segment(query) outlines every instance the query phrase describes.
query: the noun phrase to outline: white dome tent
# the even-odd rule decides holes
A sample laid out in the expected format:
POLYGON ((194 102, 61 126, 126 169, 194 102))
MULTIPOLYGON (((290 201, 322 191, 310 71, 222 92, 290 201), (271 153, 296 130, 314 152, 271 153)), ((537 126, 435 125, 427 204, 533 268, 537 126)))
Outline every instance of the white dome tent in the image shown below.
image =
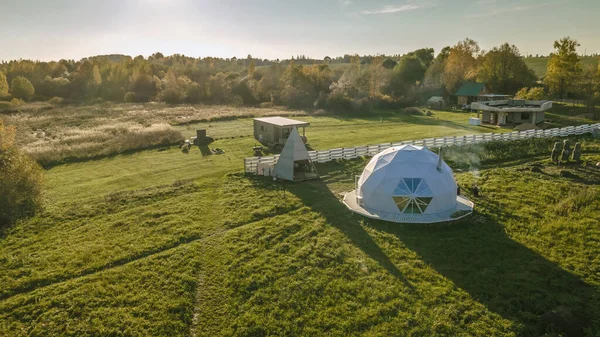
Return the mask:
POLYGON ((457 187, 451 168, 436 154, 423 147, 410 145, 389 148, 374 156, 365 168, 357 183, 356 190, 349 193, 344 197, 344 202, 351 211, 371 218, 403 223, 428 223, 453 221, 472 213, 474 204, 465 198, 457 195, 457 187))

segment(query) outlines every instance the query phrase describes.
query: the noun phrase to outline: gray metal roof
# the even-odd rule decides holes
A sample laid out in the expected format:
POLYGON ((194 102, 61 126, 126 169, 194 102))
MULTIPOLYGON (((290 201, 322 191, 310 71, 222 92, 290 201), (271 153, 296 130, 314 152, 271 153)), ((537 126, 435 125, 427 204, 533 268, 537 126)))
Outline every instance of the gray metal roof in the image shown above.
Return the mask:
POLYGON ((443 97, 439 96, 433 96, 427 101, 429 102, 433 102, 431 103, 436 102, 442 101, 444 100, 443 97))
POLYGON ((275 116, 277 117, 272 117, 254 118, 255 121, 258 121, 274 125, 283 127, 288 126, 292 126, 301 127, 308 126, 311 124, 308 122, 300 121, 287 118, 283 117, 275 116))

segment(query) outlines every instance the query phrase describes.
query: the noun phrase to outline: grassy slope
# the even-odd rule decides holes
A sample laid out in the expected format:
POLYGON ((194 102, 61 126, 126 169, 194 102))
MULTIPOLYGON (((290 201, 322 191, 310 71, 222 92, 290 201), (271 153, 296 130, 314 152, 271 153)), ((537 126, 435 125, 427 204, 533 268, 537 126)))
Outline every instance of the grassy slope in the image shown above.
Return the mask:
MULTIPOLYGON (((353 173, 359 173, 365 161, 320 165, 325 181, 288 185, 286 194, 269 181, 248 179, 238 175, 207 177, 188 184, 178 184, 73 202, 17 227, 2 239, 2 289, 0 305, 0 333, 17 336, 29 330, 34 335, 105 335, 125 330, 127 335, 185 335, 190 325, 197 336, 321 334, 347 335, 444 334, 495 335, 535 334, 539 315, 562 304, 589 315, 589 336, 598 331, 598 264, 600 232, 594 226, 600 219, 597 211, 599 190, 591 185, 592 199, 574 203, 584 185, 577 179, 558 178, 559 169, 547 166, 543 175, 513 167, 480 171, 485 198, 478 201, 478 216, 464 223, 450 226, 400 226, 363 220, 348 213, 335 196, 337 192, 351 188, 353 173), (565 207, 550 206, 564 203, 565 207)), ((575 176, 600 182, 599 172, 576 168, 575 176)), ((468 172, 457 176, 460 183, 466 187, 474 179, 468 172)))
MULTIPOLYGON (((579 192, 581 183, 508 169, 484 171, 486 200, 481 202, 477 224, 424 228, 367 223, 351 215, 337 202, 336 193, 350 188, 364 161, 320 166, 325 181, 289 186, 285 196, 270 184, 229 174, 241 170, 241 158, 249 154, 251 137, 218 140, 213 146, 226 149, 226 155, 202 157, 197 149, 186 155, 176 149, 148 152, 56 167, 47 172, 49 206, 46 213, 0 234, 0 335, 153 335, 157 336, 186 335, 190 325, 195 335, 320 334, 345 335, 360 332, 372 335, 405 333, 442 334, 509 335, 536 330, 536 316, 560 303, 594 314, 588 305, 598 305, 597 244, 600 234, 591 226, 599 219, 591 204, 582 206, 580 214, 557 214, 553 209, 542 211, 558 199, 556 190, 567 196, 579 192), (508 210, 498 215, 498 206, 488 200, 506 200, 499 208, 508 210), (580 280, 596 288, 593 293, 580 280)), ((465 115, 452 122, 452 114, 442 126, 414 123, 427 117, 398 117, 397 121, 322 119, 310 128, 310 142, 326 148, 338 142, 349 145, 427 137, 452 132, 476 132, 464 123, 465 115), (333 133, 336 123, 357 124, 344 129, 345 138, 333 133)), ((211 131, 226 130, 231 126, 211 123, 211 131)), ((463 173, 458 179, 467 185, 471 177, 463 173)), ((598 322, 592 320, 590 331, 598 331, 598 322)))
MULTIPOLYGON (((538 58, 524 58, 526 65, 533 70, 537 77, 541 79, 545 76, 546 72, 547 64, 549 60, 549 57, 542 57, 538 58)), ((598 57, 582 57, 581 61, 583 68, 590 67, 598 67, 598 57)))

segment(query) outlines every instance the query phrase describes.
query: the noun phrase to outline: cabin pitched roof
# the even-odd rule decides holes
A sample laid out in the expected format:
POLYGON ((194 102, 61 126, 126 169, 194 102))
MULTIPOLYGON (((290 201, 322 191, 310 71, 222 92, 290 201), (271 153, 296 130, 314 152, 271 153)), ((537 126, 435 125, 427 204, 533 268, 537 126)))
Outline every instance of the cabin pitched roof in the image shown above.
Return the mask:
POLYGON ((485 83, 480 82, 466 81, 468 82, 464 82, 458 90, 455 95, 458 96, 479 96, 479 94, 483 91, 485 87, 485 83))

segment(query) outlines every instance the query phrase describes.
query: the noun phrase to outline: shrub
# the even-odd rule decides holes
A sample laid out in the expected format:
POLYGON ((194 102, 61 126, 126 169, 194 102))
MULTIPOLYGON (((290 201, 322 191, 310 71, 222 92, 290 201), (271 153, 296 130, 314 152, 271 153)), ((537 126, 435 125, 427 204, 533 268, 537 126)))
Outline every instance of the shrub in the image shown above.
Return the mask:
POLYGON ((563 196, 560 201, 552 207, 552 211, 557 215, 567 216, 571 215, 575 215, 581 211, 582 209, 591 205, 598 202, 600 196, 598 192, 592 188, 585 187, 572 194, 567 196, 563 196))
POLYGON ((271 102, 263 102, 259 104, 259 107, 262 108, 273 108, 274 106, 275 105, 271 102))
POLYGON ((48 102, 53 105, 59 105, 63 103, 64 101, 64 99, 60 97, 55 97, 57 96, 53 97, 48 101, 48 102))
POLYGON ((170 87, 163 90, 159 93, 159 100, 165 102, 169 104, 177 104, 182 102, 184 98, 184 93, 179 89, 174 87, 170 87))
POLYGON ((411 115, 416 115, 420 116, 423 115, 423 112, 419 109, 415 107, 408 107, 410 108, 406 108, 402 111, 406 114, 411 115))
POLYGON ((8 110, 8 109, 12 108, 12 106, 11 102, 1 101, 0 102, 0 111, 8 110))
POLYGON ((25 100, 27 100, 34 96, 35 91, 33 86, 30 81, 26 78, 22 76, 18 76, 12 80, 11 85, 11 92, 14 97, 25 100))
POLYGON ((7 80, 5 75, 1 72, 0 73, 0 98, 8 96, 8 90, 9 88, 7 80))
POLYGON ((136 102, 136 93, 134 92, 127 92, 124 97, 124 101, 127 103, 131 103, 136 102))
POLYGON ((20 218, 33 215, 41 206, 42 202, 41 183, 42 185, 42 169, 26 155, 15 148, 13 143, 15 134, 15 129, 11 127, 5 127, 1 119, 0 122, 0 226, 10 224, 20 218))
POLYGON ((187 87, 186 92, 187 101, 191 103, 198 103, 204 99, 205 99, 205 91, 204 87, 199 84, 195 82, 193 83, 192 83, 187 87))
POLYGON ((13 98, 10 103, 11 103, 11 106, 14 107, 20 106, 26 103, 21 99, 15 98, 13 98))

